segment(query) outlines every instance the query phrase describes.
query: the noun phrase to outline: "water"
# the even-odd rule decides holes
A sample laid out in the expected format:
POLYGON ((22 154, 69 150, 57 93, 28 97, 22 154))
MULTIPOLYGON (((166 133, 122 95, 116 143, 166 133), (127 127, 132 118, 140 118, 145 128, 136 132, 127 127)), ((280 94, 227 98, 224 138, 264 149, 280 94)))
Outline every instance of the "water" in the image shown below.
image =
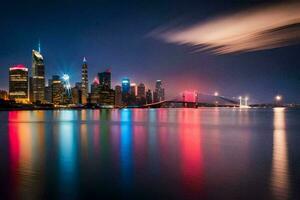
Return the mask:
POLYGON ((22 111, 0 112, 0 199, 72 199, 95 198, 110 199, 114 198, 127 199, 300 199, 300 134, 300 110, 276 109, 252 109, 246 110, 219 108, 203 108, 199 109, 144 109, 98 110, 22 111))

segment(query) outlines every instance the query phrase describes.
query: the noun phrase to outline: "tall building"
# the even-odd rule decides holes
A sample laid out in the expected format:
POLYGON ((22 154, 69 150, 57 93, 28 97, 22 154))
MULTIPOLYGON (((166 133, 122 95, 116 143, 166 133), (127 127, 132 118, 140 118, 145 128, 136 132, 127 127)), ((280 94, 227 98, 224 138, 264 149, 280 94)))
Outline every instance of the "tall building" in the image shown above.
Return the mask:
POLYGON ((156 96, 155 102, 163 101, 165 98, 165 92, 163 86, 162 88, 162 84, 161 80, 157 80, 156 82, 155 91, 155 98, 156 96))
POLYGON ((43 57, 39 51, 33 50, 32 51, 32 100, 30 101, 35 102, 43 102, 45 99, 45 70, 44 61, 43 57))
POLYGON ((148 89, 146 93, 146 103, 149 104, 153 102, 152 97, 152 93, 150 89, 148 89))
POLYGON ((123 78, 122 81, 122 93, 125 94, 125 93, 129 94, 130 92, 130 80, 127 78, 123 78))
POLYGON ((137 96, 137 88, 136 83, 132 83, 131 85, 130 83, 130 95, 133 97, 137 96))
POLYGON ((145 97, 145 91, 146 93, 145 89, 145 85, 142 83, 140 83, 137 88, 137 97, 141 98, 145 97))
POLYGON ((146 104, 146 96, 145 85, 142 83, 140 83, 137 88, 137 101, 138 105, 142 105, 146 104))
POLYGON ((86 104, 87 103, 88 93, 88 67, 86 58, 84 56, 83 60, 82 69, 82 80, 81 78, 82 87, 81 85, 82 94, 81 98, 82 104, 86 104))
POLYGON ((104 72, 98 73, 98 77, 100 89, 106 91, 110 90, 111 88, 111 72, 108 70, 107 70, 104 72))
POLYGON ((154 103, 159 102, 158 92, 156 91, 157 90, 153 91, 153 101, 154 103))
POLYGON ((122 105, 122 90, 120 85, 116 85, 115 88, 115 107, 121 107, 122 105))
POLYGON ((52 81, 51 85, 52 89, 52 103, 56 104, 60 104, 63 103, 64 88, 63 85, 62 81, 58 75, 54 75, 53 77, 52 75, 52 81))
POLYGON ((52 89, 51 85, 47 85, 49 86, 45 86, 45 101, 48 103, 52 103, 52 89))
POLYGON ((130 80, 127 78, 123 78, 122 81, 122 102, 126 105, 130 104, 129 103, 130 97, 130 80))
POLYGON ((28 68, 27 68, 23 65, 15 65, 17 66, 10 67, 9 70, 9 99, 24 103, 29 101, 29 95, 28 84, 29 86, 28 79, 28 68))
POLYGON ((74 85, 76 86, 71 89, 72 99, 72 103, 75 104, 81 104, 81 91, 80 87, 77 86, 79 85, 74 85))

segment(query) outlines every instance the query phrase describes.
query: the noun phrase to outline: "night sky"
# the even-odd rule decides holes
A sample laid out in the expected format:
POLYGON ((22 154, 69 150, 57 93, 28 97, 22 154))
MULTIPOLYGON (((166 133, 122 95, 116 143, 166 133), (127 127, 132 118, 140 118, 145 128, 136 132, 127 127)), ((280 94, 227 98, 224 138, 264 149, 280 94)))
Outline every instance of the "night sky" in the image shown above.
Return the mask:
POLYGON ((249 95, 252 102, 272 102, 275 95, 279 94, 283 95, 286 102, 300 102, 300 44, 266 50, 243 53, 232 53, 221 55, 217 55, 207 51, 203 52, 194 52, 191 46, 168 43, 149 36, 151 32, 161 26, 176 22, 186 24, 206 20, 212 17, 259 5, 265 5, 264 2, 258 1, 196 1, 142 1, 73 1, 6 1, 1 3, 0 14, 0 71, 3 75, 0 80, 1 88, 8 89, 8 68, 15 64, 24 64, 31 69, 31 49, 37 49, 38 41, 40 40, 45 63, 47 79, 56 74, 70 73, 72 83, 80 81, 82 58, 86 56, 89 66, 89 77, 90 83, 97 73, 110 68, 112 72, 113 85, 120 82, 123 77, 128 77, 135 83, 143 82, 152 89, 156 79, 162 79, 168 97, 174 96, 183 90, 198 90, 203 93, 212 93, 217 90, 222 95, 229 97, 243 95, 249 95))

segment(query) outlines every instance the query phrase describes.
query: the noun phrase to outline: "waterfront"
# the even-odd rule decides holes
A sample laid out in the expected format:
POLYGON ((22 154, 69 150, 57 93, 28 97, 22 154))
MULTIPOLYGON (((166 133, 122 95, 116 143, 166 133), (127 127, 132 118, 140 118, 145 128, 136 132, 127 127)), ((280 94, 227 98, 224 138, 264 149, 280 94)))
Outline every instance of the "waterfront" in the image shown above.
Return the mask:
POLYGON ((300 110, 279 108, 273 109, 204 108, 197 109, 147 109, 79 110, 29 111, 18 111, 0 112, 0 168, 1 198, 48 199, 71 199, 93 197, 103 198, 144 199, 294 199, 300 198, 300 193, 297 189, 300 185, 300 153, 299 149, 300 139, 300 110))

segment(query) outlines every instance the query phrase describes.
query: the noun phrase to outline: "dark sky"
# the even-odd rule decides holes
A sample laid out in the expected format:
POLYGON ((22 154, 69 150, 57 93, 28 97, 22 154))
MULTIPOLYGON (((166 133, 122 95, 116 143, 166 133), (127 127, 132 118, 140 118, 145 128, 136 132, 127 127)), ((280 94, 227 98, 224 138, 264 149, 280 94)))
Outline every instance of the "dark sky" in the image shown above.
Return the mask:
POLYGON ((184 90, 198 90, 204 93, 212 93, 216 90, 225 96, 249 95, 253 102, 271 102, 276 94, 282 94, 287 102, 300 102, 300 45, 286 47, 249 53, 217 55, 207 52, 193 53, 190 47, 167 43, 147 36, 151 31, 163 25, 177 21, 191 22, 205 20, 220 14, 242 9, 264 3, 260 1, 202 1, 145 1, 141 0, 137 1, 71 1, 9 1, 1 2, 0 15, 0 53, 1 75, 0 83, 3 90, 8 88, 8 66, 21 63, 31 68, 31 50, 37 47, 39 38, 42 46, 42 51, 45 61, 47 78, 54 74, 70 73, 72 83, 80 80, 80 71, 83 55, 87 58, 89 66, 89 77, 91 81, 96 74, 110 67, 114 84, 120 82, 121 78, 126 76, 136 83, 143 82, 152 88, 156 79, 162 79, 169 97, 173 96, 184 90))

